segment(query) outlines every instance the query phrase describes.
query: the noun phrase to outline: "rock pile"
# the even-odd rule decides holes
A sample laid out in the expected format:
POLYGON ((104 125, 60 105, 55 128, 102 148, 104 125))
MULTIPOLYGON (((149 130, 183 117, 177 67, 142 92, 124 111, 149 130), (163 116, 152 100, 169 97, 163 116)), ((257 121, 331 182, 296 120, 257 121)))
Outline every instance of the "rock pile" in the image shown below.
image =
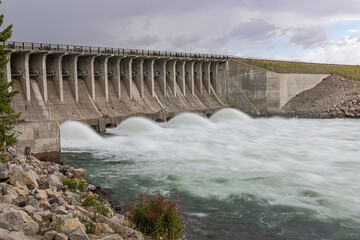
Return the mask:
POLYGON ((360 81, 352 80, 333 75, 331 75, 325 79, 315 87, 299 94, 293 98, 284 106, 279 114, 289 117, 314 118, 360 118, 359 102, 360 98, 360 81))
POLYGON ((358 96, 351 100, 345 101, 336 105, 334 105, 334 107, 328 110, 328 114, 329 112, 332 116, 340 118, 360 118, 360 97, 358 96))
POLYGON ((48 162, 41 162, 33 156, 25 156, 14 148, 8 147, 4 152, 0 161, 0 240, 33 240, 38 239, 75 240, 100 239, 98 240, 144 239, 142 234, 130 228, 123 215, 114 212, 108 203, 101 199, 95 186, 88 183, 85 179, 87 172, 83 169, 75 169, 71 167, 48 162), (84 189, 72 189, 70 183, 81 183, 84 189), (66 181, 70 184, 64 185, 66 181))

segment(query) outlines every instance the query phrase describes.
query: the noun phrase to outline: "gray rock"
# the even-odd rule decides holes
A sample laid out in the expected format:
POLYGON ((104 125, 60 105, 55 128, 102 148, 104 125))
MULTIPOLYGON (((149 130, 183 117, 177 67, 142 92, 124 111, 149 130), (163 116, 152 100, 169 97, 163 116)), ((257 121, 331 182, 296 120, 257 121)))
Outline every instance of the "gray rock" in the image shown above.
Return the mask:
POLYGON ((0 204, 2 203, 11 204, 15 201, 14 200, 10 195, 3 195, 5 196, 0 196, 0 204))
POLYGON ((69 239, 72 240, 90 240, 86 233, 85 232, 81 227, 78 227, 78 228, 72 231, 68 234, 69 239))
POLYGON ((76 194, 69 191, 66 191, 65 193, 65 197, 66 195, 72 203, 73 206, 75 204, 73 203, 77 203, 81 200, 80 199, 79 195, 76 194))
POLYGON ((6 237, 11 233, 9 231, 4 229, 0 228, 0 240, 4 240, 8 238, 6 237))
POLYGON ((39 203, 38 200, 34 199, 34 198, 29 196, 27 199, 26 204, 26 205, 30 205, 30 206, 34 207, 35 211, 38 211, 36 212, 40 211, 39 203))
POLYGON ((57 233, 55 237, 55 240, 68 240, 68 237, 63 233, 57 233))
POLYGON ((47 188, 50 188, 52 186, 57 187, 55 188, 60 189, 63 185, 63 184, 60 178, 59 177, 59 176, 54 175, 50 175, 47 180, 47 181, 50 186, 47 186, 47 188))
POLYGON ((23 210, 29 214, 29 215, 35 212, 35 208, 30 205, 28 205, 24 207, 23 210))
POLYGON ((79 169, 73 169, 72 174, 73 172, 74 178, 85 179, 86 177, 86 170, 81 168, 77 168, 79 169))
POLYGON ((123 240, 123 239, 120 235, 116 234, 112 234, 114 235, 105 236, 107 237, 100 238, 97 240, 123 240))
POLYGON ((9 170, 2 170, 4 171, 0 171, 0 180, 2 181, 6 181, 9 177, 9 170))
POLYGON ((9 173, 10 184, 15 185, 17 181, 22 184, 25 185, 31 189, 37 188, 38 187, 38 183, 39 177, 35 171, 31 170, 30 170, 27 172, 23 171, 21 168, 17 167, 13 168, 12 168, 9 173))
POLYGON ((33 219, 38 222, 41 222, 43 219, 41 215, 37 213, 34 213, 33 215, 33 219))
POLYGON ((57 233, 56 231, 52 230, 47 232, 46 232, 42 238, 44 240, 53 240, 55 237, 57 233))
POLYGON ((49 201, 50 204, 56 204, 54 203, 61 205, 63 205, 65 202, 63 198, 61 197, 53 197, 55 198, 51 198, 49 201))
POLYGON ((12 232, 7 236, 6 240, 29 240, 31 239, 22 232, 12 232))
POLYGON ((32 218, 28 216, 26 212, 19 210, 18 210, 11 208, 6 208, 8 209, 3 209, 3 213, 0 214, 0 228, 2 228, 11 231, 15 230, 24 232, 27 235, 35 235, 37 232, 39 228, 39 224, 35 222, 32 218))

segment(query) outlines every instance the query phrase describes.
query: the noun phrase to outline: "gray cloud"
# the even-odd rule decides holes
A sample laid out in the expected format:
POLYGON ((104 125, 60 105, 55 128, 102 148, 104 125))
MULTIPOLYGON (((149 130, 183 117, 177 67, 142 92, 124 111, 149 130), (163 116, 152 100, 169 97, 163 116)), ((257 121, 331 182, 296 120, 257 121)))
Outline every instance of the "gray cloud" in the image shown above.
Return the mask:
POLYGON ((296 29, 290 40, 291 43, 302 46, 305 49, 315 48, 321 46, 328 40, 328 36, 326 32, 326 28, 317 26, 313 26, 315 27, 301 28, 296 29))
MULTIPOLYGON (((325 24, 330 21, 343 21, 345 16, 359 16, 360 0, 343 0, 340 4, 339 0, 304 0, 300 1, 278 0, 190 0, 174 1, 164 0, 72 0, 3 0, 0 6, 0 12, 5 14, 5 25, 14 23, 14 33, 12 40, 24 41, 58 43, 129 48, 140 48, 164 50, 187 50, 200 49, 211 52, 217 49, 228 48, 231 41, 245 45, 248 43, 255 48, 262 47, 264 42, 284 34, 286 26, 294 28, 295 32, 291 39, 291 43, 308 48, 317 47, 327 39, 325 29, 317 32, 314 24, 318 25, 320 20, 325 24), (299 30, 302 24, 310 25, 307 29, 299 30)), ((274 46, 273 41, 268 47, 274 46)))
POLYGON ((242 41, 260 41, 269 39, 274 37, 277 35, 277 31, 281 29, 280 28, 273 24, 268 23, 261 19, 254 19, 249 22, 241 23, 232 30, 229 35, 230 38, 235 38, 242 41))

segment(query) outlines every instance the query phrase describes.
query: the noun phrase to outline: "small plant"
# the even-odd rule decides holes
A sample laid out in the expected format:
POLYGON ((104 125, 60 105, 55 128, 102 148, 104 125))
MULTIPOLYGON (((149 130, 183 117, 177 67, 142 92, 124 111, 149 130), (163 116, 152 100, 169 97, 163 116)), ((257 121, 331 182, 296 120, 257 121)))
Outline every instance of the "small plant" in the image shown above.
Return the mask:
MULTIPOLYGON (((83 225, 84 223, 84 225, 86 229, 86 233, 89 234, 94 234, 95 232, 95 223, 92 221, 86 218, 79 216, 77 216, 79 220, 83 225)), ((93 220, 95 221, 94 218, 93 220)))
POLYGON ((63 181, 63 185, 64 185, 68 186, 69 190, 73 192, 78 194, 83 192, 87 190, 89 184, 85 179, 71 178, 67 178, 63 181))
POLYGON ((107 216, 110 212, 109 208, 106 204, 106 203, 100 200, 99 200, 97 196, 90 193, 86 193, 83 197, 82 195, 82 206, 93 206, 95 207, 95 211, 94 212, 95 216, 98 214, 105 216, 107 216))
POLYGON ((49 230, 53 230, 59 233, 62 231, 62 222, 61 218, 57 217, 55 221, 53 221, 50 225, 49 230))
POLYGON ((182 231, 184 227, 183 221, 183 217, 181 216, 180 209, 176 202, 172 202, 166 198, 168 197, 160 194, 158 194, 151 199, 147 194, 140 194, 136 203, 128 206, 129 212, 129 219, 132 224, 138 229, 146 235, 148 235, 156 239, 161 239, 168 240, 177 239, 182 236, 182 231))
POLYGON ((1 163, 5 163, 9 162, 9 156, 5 155, 0 155, 0 161, 1 163))

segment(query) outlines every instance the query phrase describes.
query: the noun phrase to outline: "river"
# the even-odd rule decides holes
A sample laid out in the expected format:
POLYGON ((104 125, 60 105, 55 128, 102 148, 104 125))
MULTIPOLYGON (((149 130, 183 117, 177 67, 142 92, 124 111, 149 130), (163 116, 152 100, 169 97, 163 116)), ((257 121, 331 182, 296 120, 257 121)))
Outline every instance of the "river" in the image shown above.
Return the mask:
POLYGON ((243 113, 233 109, 224 109, 207 118, 191 113, 182 113, 166 123, 156 123, 146 119, 136 117, 127 119, 116 128, 107 129, 108 135, 99 135, 87 126, 76 122, 64 122, 61 127, 62 158, 65 164, 86 169, 90 181, 104 187, 112 189, 120 202, 132 202, 138 193, 143 192, 154 194, 161 192, 168 194, 173 200, 178 192, 187 221, 185 233, 186 239, 360 239, 360 125, 358 120, 339 119, 323 120, 316 119, 252 118, 243 113))

